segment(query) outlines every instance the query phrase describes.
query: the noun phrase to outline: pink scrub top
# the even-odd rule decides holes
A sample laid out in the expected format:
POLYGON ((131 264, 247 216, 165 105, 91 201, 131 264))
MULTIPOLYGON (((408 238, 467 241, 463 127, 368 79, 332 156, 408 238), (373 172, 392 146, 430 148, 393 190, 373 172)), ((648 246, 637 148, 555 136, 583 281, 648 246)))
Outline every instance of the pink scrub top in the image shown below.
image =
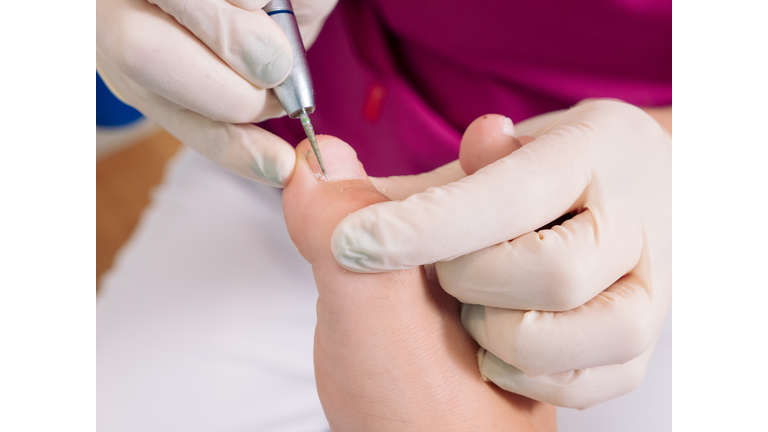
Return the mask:
MULTIPOLYGON (((502 114, 517 122, 542 113, 566 108, 588 97, 614 97, 642 107, 671 105, 672 97, 671 0, 547 0, 525 1, 493 0, 477 2, 434 0, 340 0, 307 56, 314 83, 317 109, 310 117, 317 133, 337 136, 355 148, 369 175, 382 176, 423 173, 457 159, 461 134, 474 119, 488 113, 502 114)), ((265 122, 261 125, 295 144, 305 138, 299 121, 285 117, 265 122)))

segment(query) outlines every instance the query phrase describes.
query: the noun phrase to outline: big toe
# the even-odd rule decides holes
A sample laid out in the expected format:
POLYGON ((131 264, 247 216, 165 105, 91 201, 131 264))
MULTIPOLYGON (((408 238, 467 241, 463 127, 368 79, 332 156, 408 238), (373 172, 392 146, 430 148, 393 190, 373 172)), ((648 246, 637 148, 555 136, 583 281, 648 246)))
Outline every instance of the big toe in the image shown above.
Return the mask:
POLYGON ((290 236, 302 256, 313 265, 333 260, 330 243, 331 236, 334 229, 343 218, 355 211, 369 205, 389 200, 378 192, 369 180, 355 152, 349 145, 334 137, 328 136, 318 136, 317 140, 323 162, 327 175, 324 175, 307 139, 303 141, 296 147, 297 154, 295 172, 290 182, 285 188, 283 194, 283 204, 286 222, 290 236))

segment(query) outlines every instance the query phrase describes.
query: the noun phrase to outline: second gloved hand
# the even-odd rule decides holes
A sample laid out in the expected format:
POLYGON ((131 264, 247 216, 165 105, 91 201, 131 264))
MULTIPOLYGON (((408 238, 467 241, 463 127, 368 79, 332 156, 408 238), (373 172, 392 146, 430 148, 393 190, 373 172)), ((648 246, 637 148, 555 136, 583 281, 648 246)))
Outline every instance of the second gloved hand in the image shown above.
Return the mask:
MULTIPOLYGON (((482 153, 477 142, 487 138, 469 128, 462 141, 462 164, 469 172, 491 163, 465 179, 457 162, 415 179, 377 179, 375 185, 398 201, 380 203, 358 211, 345 218, 335 230, 331 243, 338 262, 347 269, 360 272, 381 272, 434 262, 442 288, 466 304, 462 311, 463 326, 480 345, 479 366, 483 376, 507 390, 559 406, 585 408, 630 391, 640 384, 671 301, 671 146, 662 128, 639 108, 621 102, 600 100, 580 104, 570 110, 544 115, 517 125, 518 135, 530 135, 536 139, 495 162, 482 153), (476 148, 465 152, 465 145, 476 148)), ((500 124, 497 136, 503 136, 504 128, 500 124)))
MULTIPOLYGON (((117 97, 136 108, 193 149, 235 173, 275 186, 284 186, 295 167, 294 149, 282 139, 251 124, 286 114, 268 89, 282 83, 292 68, 293 56, 289 42, 280 28, 262 9, 269 0, 98 0, 97 5, 97 68, 102 78, 117 97)), ((293 6, 305 46, 309 47, 315 40, 326 18, 336 4, 336 0, 293 0, 293 6)))

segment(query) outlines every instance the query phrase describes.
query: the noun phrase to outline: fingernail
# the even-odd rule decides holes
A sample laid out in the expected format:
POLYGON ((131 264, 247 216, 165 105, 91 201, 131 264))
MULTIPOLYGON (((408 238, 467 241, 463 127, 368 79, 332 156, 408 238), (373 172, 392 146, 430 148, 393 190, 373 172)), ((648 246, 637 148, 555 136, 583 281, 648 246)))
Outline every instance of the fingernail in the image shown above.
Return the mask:
POLYGON ((356 153, 349 145, 340 140, 330 137, 318 136, 317 139, 321 157, 326 171, 324 176, 322 169, 315 156, 309 144, 302 144, 302 150, 307 161, 316 179, 326 181, 334 181, 365 178, 366 174, 357 158, 356 153))

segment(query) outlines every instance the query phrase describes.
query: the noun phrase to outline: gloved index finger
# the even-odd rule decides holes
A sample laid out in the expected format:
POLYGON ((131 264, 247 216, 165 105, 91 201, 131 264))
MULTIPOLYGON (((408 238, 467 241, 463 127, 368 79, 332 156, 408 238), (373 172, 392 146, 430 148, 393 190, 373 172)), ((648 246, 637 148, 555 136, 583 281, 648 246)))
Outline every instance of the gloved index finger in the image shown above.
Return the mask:
POLYGON ((242 9, 224 0, 150 0, 189 30, 235 71, 252 83, 262 88, 270 88, 279 84, 289 73, 292 65, 293 57, 291 46, 280 27, 261 10, 268 0, 253 2, 247 6, 260 6, 255 10, 242 9))
POLYGON ((359 272, 379 272, 402 269, 455 258, 477 250, 515 238, 539 228, 578 207, 590 181, 591 139, 595 132, 574 116, 571 122, 555 127, 529 144, 472 175, 444 186, 433 188, 399 202, 387 202, 374 205, 351 214, 336 227, 332 239, 332 249, 337 260, 344 268, 359 272))

